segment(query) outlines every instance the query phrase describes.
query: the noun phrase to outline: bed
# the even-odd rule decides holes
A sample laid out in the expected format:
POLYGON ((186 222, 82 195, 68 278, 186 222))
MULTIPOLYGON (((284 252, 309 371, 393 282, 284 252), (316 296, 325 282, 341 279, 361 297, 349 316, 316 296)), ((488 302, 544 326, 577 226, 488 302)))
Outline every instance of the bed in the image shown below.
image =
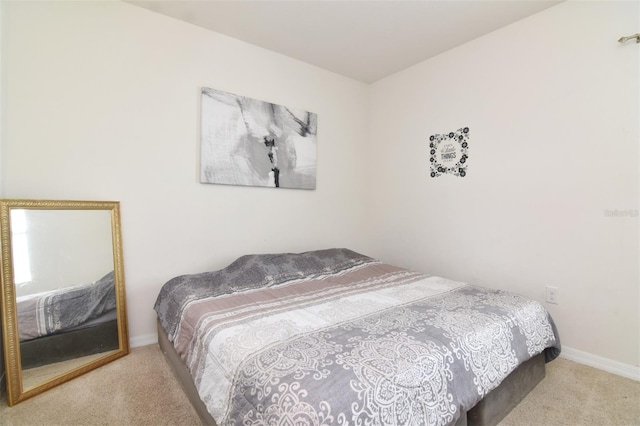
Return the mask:
POLYGON ((329 249, 298 254, 246 255, 219 271, 175 277, 163 286, 154 305, 158 318, 159 343, 204 424, 220 425, 298 424, 303 425, 434 425, 495 424, 544 377, 544 365, 560 354, 560 341, 552 318, 539 303, 512 293, 488 289, 423 274, 389 265, 347 249, 329 249))
POLYGON ((111 271, 93 283, 33 294, 17 298, 18 328, 22 369, 28 369, 116 349, 119 345, 117 328, 114 273, 111 271))

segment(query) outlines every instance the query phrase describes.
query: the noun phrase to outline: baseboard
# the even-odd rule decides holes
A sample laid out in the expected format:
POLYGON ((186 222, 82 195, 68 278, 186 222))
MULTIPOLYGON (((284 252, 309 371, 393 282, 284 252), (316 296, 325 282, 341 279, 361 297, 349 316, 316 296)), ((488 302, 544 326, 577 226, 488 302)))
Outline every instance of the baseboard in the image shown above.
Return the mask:
POLYGON ((640 368, 632 365, 623 363, 599 356, 568 347, 563 346, 562 351, 560 356, 569 360, 592 367, 599 369, 621 376, 635 380, 640 382, 640 368))
POLYGON ((154 344, 158 342, 158 337, 156 333, 153 333, 140 336, 130 338, 130 347, 132 348, 150 345, 154 344))

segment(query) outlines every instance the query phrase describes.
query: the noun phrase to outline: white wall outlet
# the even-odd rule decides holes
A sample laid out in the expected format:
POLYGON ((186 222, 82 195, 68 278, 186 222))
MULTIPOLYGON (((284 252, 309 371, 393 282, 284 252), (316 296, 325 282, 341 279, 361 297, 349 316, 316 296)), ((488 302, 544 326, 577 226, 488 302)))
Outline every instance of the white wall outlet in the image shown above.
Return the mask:
POLYGON ((555 304, 559 304, 559 288, 551 286, 547 286, 546 289, 546 302, 548 303, 555 304))

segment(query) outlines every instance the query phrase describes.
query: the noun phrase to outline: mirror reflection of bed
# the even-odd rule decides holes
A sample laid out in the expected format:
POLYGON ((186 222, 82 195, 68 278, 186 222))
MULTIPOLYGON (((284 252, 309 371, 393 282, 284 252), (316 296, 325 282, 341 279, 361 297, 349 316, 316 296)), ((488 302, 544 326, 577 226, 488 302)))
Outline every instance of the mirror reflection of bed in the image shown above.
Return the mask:
POLYGON ((9 245, 10 250, 3 250, 3 302, 8 308, 4 315, 4 331, 9 338, 9 344, 5 346, 5 358, 8 362, 9 406, 14 404, 128 353, 119 223, 119 204, 115 202, 24 200, 0 200, 3 248, 9 245))
POLYGON ((100 279, 90 284, 70 287, 17 298, 18 325, 23 383, 24 388, 29 388, 100 357, 105 353, 119 348, 114 277, 113 270, 100 279))
POLYGON ((118 335, 115 311, 116 305, 114 280, 110 212, 102 210, 46 210, 12 209, 11 217, 13 265, 16 295, 22 373, 24 389, 55 377, 68 370, 71 364, 82 364, 80 358, 118 349, 118 335), (32 380, 35 375, 42 380, 32 380))

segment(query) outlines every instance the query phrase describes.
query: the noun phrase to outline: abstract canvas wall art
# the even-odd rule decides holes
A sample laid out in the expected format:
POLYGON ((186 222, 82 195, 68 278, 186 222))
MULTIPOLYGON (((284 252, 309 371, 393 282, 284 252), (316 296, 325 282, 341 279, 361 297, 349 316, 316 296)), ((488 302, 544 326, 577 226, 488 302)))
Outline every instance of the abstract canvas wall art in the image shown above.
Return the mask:
POLYGON ((469 131, 469 127, 465 127, 457 130, 458 131, 448 133, 431 135, 429 139, 430 165, 431 170, 430 177, 437 177, 443 174, 452 174, 456 176, 465 177, 467 168, 468 153, 469 131))
POLYGON ((201 167, 200 172, 202 183, 258 186, 282 188, 316 189, 317 114, 208 88, 202 88, 202 96, 201 167))

